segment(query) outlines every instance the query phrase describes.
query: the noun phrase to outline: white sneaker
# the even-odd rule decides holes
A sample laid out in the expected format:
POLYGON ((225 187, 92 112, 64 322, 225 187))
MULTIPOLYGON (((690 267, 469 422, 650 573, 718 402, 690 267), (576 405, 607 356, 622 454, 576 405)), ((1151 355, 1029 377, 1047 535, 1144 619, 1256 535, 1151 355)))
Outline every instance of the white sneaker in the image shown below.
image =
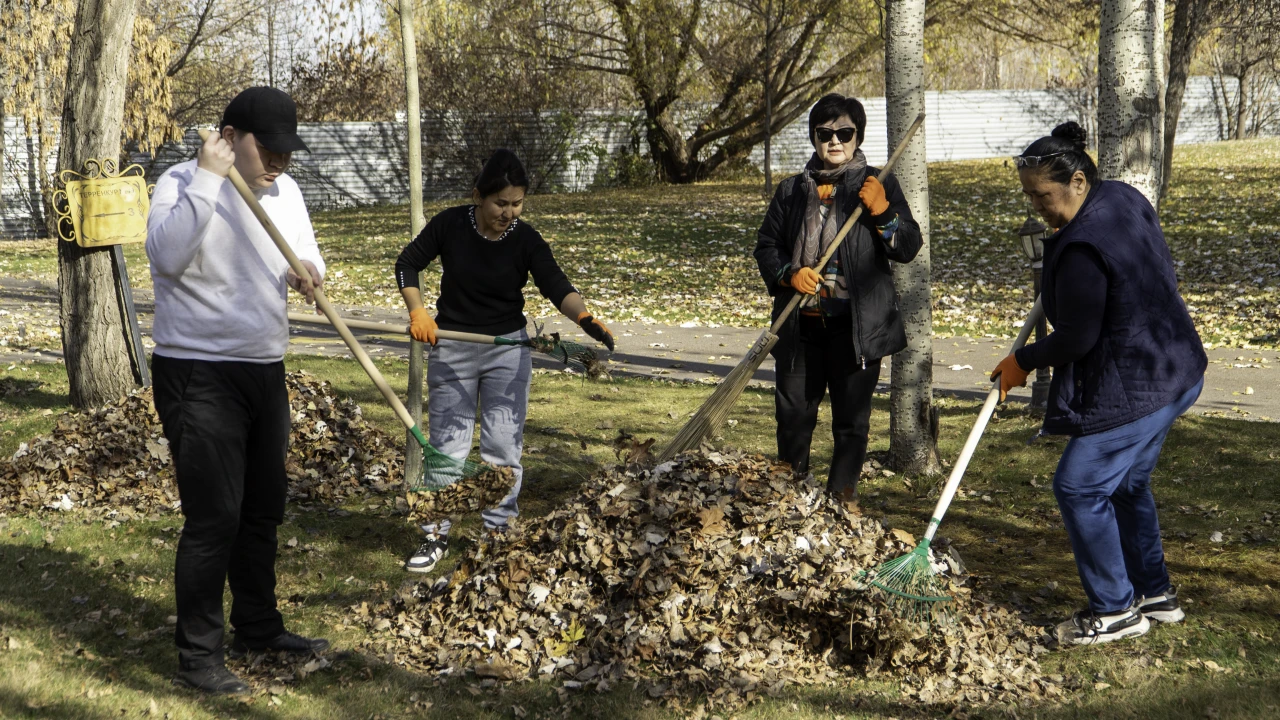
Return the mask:
POLYGON ((1176 623, 1181 621, 1186 617, 1178 602, 1176 589, 1171 586, 1163 592, 1157 595, 1149 597, 1142 597, 1137 604, 1138 610, 1149 620, 1160 623, 1176 623))
POLYGON ((1089 645, 1103 643, 1146 634, 1150 628, 1150 621, 1134 606, 1119 613, 1102 615, 1096 613, 1089 609, 1078 611, 1068 620, 1058 625, 1056 629, 1056 635, 1060 645, 1089 645))
POLYGON ((406 571, 417 573, 427 573, 432 571, 440 560, 448 554, 448 536, 431 534, 424 539, 416 551, 411 554, 406 560, 404 567, 406 571))

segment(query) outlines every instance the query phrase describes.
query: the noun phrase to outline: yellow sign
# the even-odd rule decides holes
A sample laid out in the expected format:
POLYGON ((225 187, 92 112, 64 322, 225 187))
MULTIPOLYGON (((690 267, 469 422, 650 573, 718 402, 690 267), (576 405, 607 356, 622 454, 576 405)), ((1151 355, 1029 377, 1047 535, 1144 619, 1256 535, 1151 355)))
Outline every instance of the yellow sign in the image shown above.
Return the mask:
POLYGON ((63 240, 75 242, 82 247, 88 248, 145 241, 150 189, 146 183, 143 168, 133 164, 120 173, 114 160, 91 160, 86 163, 87 172, 83 174, 68 170, 60 172, 59 179, 65 187, 54 192, 54 204, 59 216, 59 234, 63 240))

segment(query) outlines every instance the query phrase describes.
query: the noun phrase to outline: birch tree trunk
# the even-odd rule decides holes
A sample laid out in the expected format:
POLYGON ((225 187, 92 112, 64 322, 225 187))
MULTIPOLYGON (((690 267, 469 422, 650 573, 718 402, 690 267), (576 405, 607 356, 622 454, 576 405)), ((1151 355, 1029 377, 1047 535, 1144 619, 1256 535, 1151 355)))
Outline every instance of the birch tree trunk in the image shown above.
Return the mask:
MULTIPOLYGON (((119 157, 128 66, 137 0, 82 0, 78 3, 67 68, 57 169, 83 170, 86 159, 119 157)), ((133 366, 114 273, 111 247, 84 249, 73 243, 58 241, 60 309, 64 359, 70 386, 70 402, 77 408, 94 407, 121 397, 134 385, 133 366)), ((49 214, 50 236, 57 239, 56 218, 49 214)))
POLYGON ((1137 188, 1157 207, 1163 174, 1165 93, 1163 68, 1164 18, 1164 2, 1155 0, 1101 0, 1099 50, 1099 170, 1102 178, 1123 181, 1137 188))
MULTIPOLYGON (((932 327, 931 323, 929 199, 925 133, 922 127, 901 156, 894 172, 923 235, 923 247, 910 264, 893 264, 894 281, 900 297, 900 310, 905 324, 908 347, 892 357, 890 462, 895 469, 908 474, 934 474, 940 470, 936 448, 937 414, 932 402, 932 327)), ((887 7, 885 53, 888 148, 896 147, 917 115, 924 110, 924 48, 925 0, 889 0, 887 7)))

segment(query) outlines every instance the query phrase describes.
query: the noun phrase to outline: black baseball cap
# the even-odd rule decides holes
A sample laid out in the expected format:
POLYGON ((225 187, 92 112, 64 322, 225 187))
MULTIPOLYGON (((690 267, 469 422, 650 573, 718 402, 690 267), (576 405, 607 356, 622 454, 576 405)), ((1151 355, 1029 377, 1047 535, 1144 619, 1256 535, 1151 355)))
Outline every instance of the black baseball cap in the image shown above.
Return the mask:
POLYGON ((240 92, 227 106, 222 117, 221 128, 229 125, 238 130, 249 132, 269 150, 279 153, 288 153, 309 148, 297 133, 297 112, 296 103, 286 92, 270 87, 251 87, 240 92))

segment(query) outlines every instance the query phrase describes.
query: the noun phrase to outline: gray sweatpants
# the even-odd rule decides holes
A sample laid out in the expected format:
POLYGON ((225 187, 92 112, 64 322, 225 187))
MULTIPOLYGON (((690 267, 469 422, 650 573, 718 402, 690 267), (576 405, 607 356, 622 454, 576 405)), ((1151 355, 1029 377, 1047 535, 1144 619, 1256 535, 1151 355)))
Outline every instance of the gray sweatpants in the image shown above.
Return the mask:
MULTIPOLYGON (((522 484, 521 457, 531 378, 531 351, 528 347, 485 345, 441 339, 430 351, 427 367, 429 439, 431 445, 442 453, 457 458, 465 458, 470 452, 478 404, 481 411, 480 447, 482 460, 494 466, 509 467, 514 471, 515 483, 509 495, 496 507, 483 509, 482 516, 486 528, 505 528, 509 519, 519 514, 517 500, 522 484)), ((448 533, 448 520, 433 528, 423 527, 424 531, 448 533)), ((504 336, 524 340, 528 337, 524 329, 504 336)))

